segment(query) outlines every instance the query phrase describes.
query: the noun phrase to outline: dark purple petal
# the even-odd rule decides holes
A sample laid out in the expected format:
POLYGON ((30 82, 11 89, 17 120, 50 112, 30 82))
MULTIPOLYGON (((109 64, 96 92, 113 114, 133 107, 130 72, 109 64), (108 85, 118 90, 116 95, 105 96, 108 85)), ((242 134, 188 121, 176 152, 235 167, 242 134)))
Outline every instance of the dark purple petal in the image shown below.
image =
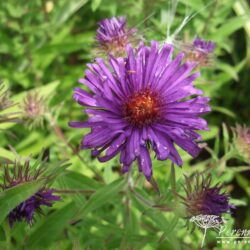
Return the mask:
POLYGON ((19 221, 26 220, 28 224, 31 224, 33 220, 34 215, 37 211, 39 213, 41 210, 40 206, 46 206, 50 207, 52 206, 54 201, 57 201, 61 199, 59 196, 53 195, 54 190, 50 189, 47 189, 49 190, 40 191, 35 194, 28 199, 21 203, 15 208, 11 211, 8 217, 10 226, 12 227, 15 222, 19 221))
POLYGON ((121 134, 121 135, 117 137, 119 138, 114 139, 110 144, 108 149, 107 150, 105 154, 105 156, 97 158, 102 162, 103 162, 107 161, 111 159, 116 155, 117 155, 120 150, 121 147, 124 142, 124 141, 126 137, 124 134, 121 134))
POLYGON ((163 139, 165 138, 159 133, 155 133, 153 129, 149 128, 148 135, 149 133, 148 137, 151 142, 153 146, 154 151, 156 152, 157 158, 159 160, 165 160, 167 159, 170 152, 170 148, 167 142, 168 141, 163 139))
POLYGON ((151 161, 149 153, 147 148, 145 147, 141 147, 140 151, 141 153, 139 157, 138 158, 139 168, 141 169, 147 180, 150 180, 152 175, 152 161, 151 161))
POLYGON ((84 106, 84 105, 89 106, 96 106, 96 101, 92 96, 92 95, 85 91, 80 88, 75 88, 75 90, 73 98, 80 104, 84 106))
POLYGON ((200 49, 206 53, 212 53, 214 50, 216 46, 215 43, 214 43, 211 41, 206 41, 202 39, 198 38, 196 38, 193 42, 193 44, 196 48, 200 49))
POLYGON ((115 17, 110 18, 112 19, 103 19, 103 20, 99 22, 99 27, 97 31, 97 35, 96 38, 100 43, 109 42, 115 38, 120 37, 118 36, 123 36, 125 33, 126 18, 125 17, 121 17, 117 18, 115 17))

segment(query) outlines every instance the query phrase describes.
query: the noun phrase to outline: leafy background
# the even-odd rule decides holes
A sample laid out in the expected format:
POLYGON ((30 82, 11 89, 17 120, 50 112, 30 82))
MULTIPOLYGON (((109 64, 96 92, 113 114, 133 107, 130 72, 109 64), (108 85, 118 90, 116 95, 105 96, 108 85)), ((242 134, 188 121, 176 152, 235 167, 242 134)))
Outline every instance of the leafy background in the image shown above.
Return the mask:
MULTIPOLYGON (((0 77, 12 93, 12 100, 18 104, 10 109, 14 112, 22 112, 23 98, 30 92, 36 90, 45 100, 49 107, 42 126, 35 127, 25 122, 0 124, 0 156, 10 159, 32 155, 34 159, 45 148, 49 156, 48 167, 57 173, 57 177, 53 184, 62 197, 62 201, 56 203, 52 209, 44 209, 45 216, 36 216, 35 224, 31 227, 22 222, 9 229, 6 219, 7 214, 19 203, 37 191, 41 184, 37 181, 17 186, 8 192, 0 192, 0 249, 146 249, 199 249, 203 233, 196 228, 193 233, 185 227, 186 221, 182 216, 182 209, 177 206, 171 190, 174 188, 182 194, 183 174, 189 175, 196 170, 210 169, 215 183, 223 183, 237 209, 228 218, 233 228, 250 228, 249 198, 250 192, 248 165, 236 152, 230 127, 237 123, 249 125, 250 61, 250 7, 246 0, 216 0, 212 1, 200 0, 179 1, 171 32, 178 28, 185 16, 195 14, 180 33, 178 39, 190 41, 197 35, 212 40, 217 44, 214 63, 209 69, 202 69, 202 76, 197 84, 211 99, 212 113, 206 116, 211 131, 203 133, 207 146, 196 160, 192 160, 186 153, 181 152, 185 162, 182 169, 176 168, 171 170, 170 162, 154 162, 154 175, 159 187, 159 193, 135 171, 131 176, 121 175, 117 159, 106 163, 101 163, 90 157, 90 151, 78 151, 80 139, 88 131, 83 129, 77 130, 68 127, 68 121, 85 119, 80 107, 72 99, 73 88, 77 86, 77 81, 82 75, 87 63, 93 61, 94 36, 98 20, 116 15, 126 15, 130 26, 137 27, 147 42, 152 39, 164 42, 171 11, 170 1, 132 0, 117 1, 111 0, 36 0, 30 1, 10 0, 0 2, 0 77), (70 164, 65 171, 63 161, 67 159, 70 164), (177 207, 174 212, 167 211, 177 207), (10 150, 9 145, 17 151, 10 150)), ((209 230, 204 249, 249 249, 249 244, 228 245, 216 243, 216 233, 209 230)))

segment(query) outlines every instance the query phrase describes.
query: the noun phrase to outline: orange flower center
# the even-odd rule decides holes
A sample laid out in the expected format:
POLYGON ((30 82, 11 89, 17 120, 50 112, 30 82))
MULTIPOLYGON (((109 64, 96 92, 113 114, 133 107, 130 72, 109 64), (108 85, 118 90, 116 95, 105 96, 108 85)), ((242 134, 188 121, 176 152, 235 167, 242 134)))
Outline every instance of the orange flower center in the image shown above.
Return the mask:
POLYGON ((160 105, 159 100, 155 94, 148 90, 144 90, 131 96, 128 101, 124 106, 124 114, 126 119, 132 124, 136 126, 141 127, 146 124, 150 124, 154 121, 159 117, 159 107, 160 105))

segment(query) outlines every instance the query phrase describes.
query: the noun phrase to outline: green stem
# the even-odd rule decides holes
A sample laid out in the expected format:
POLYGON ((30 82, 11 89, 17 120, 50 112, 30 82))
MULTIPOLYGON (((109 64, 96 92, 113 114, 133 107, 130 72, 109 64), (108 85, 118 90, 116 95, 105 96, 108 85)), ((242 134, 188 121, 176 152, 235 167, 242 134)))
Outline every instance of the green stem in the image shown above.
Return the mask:
POLYGON ((244 25, 244 28, 249 38, 250 36, 250 18, 248 16, 248 12, 250 9, 250 8, 246 0, 242 0, 240 1, 236 1, 233 6, 234 11, 235 11, 238 16, 243 16, 248 17, 244 25))
POLYGON ((9 224, 7 220, 5 220, 4 225, 3 225, 5 233, 6 241, 6 250, 11 250, 11 232, 9 224))
POLYGON ((234 149, 233 151, 232 149, 228 151, 219 161, 219 168, 220 172, 223 172, 225 170, 226 166, 228 160, 235 156, 235 154, 234 149))
POLYGON ((172 193, 173 193, 175 202, 177 202, 178 198, 176 190, 176 175, 174 163, 172 163, 171 166, 170 181, 172 193))
POLYGON ((204 246, 204 242, 206 237, 207 228, 205 228, 204 234, 201 246, 202 248, 204 246))
POLYGON ((213 17, 215 13, 216 7, 217 9, 218 0, 215 0, 213 5, 214 6, 210 7, 210 9, 209 15, 206 22, 205 23, 205 27, 204 25, 203 32, 201 32, 205 35, 207 34, 210 22, 213 17))
POLYGON ((56 136, 68 147, 71 149, 72 153, 78 157, 89 169, 93 171, 97 178, 102 181, 103 179, 101 175, 100 175, 96 169, 89 165, 87 161, 80 155, 79 150, 69 143, 63 132, 61 128, 57 125, 56 120, 50 112, 47 114, 47 118, 50 124, 50 125, 54 131, 56 136))
POLYGON ((78 189, 73 190, 71 189, 53 189, 55 193, 70 194, 79 194, 77 193, 84 194, 92 194, 96 192, 95 190, 88 189, 84 190, 78 189))

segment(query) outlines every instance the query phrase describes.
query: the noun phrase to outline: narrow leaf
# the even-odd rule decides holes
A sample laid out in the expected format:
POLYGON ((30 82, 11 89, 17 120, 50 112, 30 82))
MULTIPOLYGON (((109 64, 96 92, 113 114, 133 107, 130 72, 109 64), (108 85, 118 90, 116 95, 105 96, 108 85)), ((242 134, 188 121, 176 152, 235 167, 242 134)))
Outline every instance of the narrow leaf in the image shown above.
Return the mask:
POLYGON ((89 212, 94 210, 111 200, 112 200, 112 198, 116 196, 118 192, 120 192, 123 188, 125 184, 125 180, 122 178, 123 179, 119 179, 104 187, 99 189, 98 190, 95 194, 92 195, 90 199, 86 202, 85 206, 81 209, 80 213, 82 213, 86 214, 89 212))
POLYGON ((36 229, 31 235, 27 243, 28 249, 36 249, 40 248, 44 249, 50 245, 52 241, 56 239, 61 232, 62 232, 69 221, 73 216, 76 211, 77 207, 71 202, 62 208, 53 213, 46 218, 36 229))
POLYGON ((96 11, 100 5, 102 1, 103 0, 92 0, 91 7, 93 11, 96 11))
POLYGON ((66 22, 69 18, 85 4, 89 1, 87 0, 74 0, 72 1, 66 1, 66 3, 57 13, 54 20, 53 20, 56 26, 59 26, 66 22))
POLYGON ((7 189, 4 191, 0 193, 0 212, 1 210, 0 217, 0 225, 6 217, 14 208, 34 194, 42 187, 44 181, 40 181, 36 180, 31 182, 20 184, 12 188, 7 189))

